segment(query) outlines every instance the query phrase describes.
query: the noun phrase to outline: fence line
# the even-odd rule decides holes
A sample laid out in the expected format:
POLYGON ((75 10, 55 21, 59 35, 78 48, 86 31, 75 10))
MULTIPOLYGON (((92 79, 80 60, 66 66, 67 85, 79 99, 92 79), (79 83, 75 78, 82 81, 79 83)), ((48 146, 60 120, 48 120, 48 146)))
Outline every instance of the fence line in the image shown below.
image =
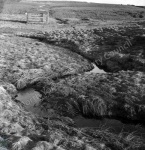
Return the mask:
POLYGON ((36 23, 34 22, 40 23, 44 23, 48 24, 49 18, 49 13, 26 13, 27 23, 36 23))

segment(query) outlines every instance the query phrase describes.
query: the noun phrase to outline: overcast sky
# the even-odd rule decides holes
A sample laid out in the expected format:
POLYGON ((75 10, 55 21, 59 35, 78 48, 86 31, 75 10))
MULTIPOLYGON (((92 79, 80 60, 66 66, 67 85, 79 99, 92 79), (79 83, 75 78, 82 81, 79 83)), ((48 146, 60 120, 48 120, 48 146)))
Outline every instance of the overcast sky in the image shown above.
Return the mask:
POLYGON ((103 3, 101 2, 106 3, 108 3, 121 4, 119 3, 123 4, 127 4, 140 5, 144 5, 145 7, 145 0, 87 0, 89 3, 90 1, 94 2, 103 3))
POLYGON ((90 2, 103 3, 107 3, 120 4, 127 4, 136 5, 140 5, 145 6, 145 0, 73 0, 76 1, 85 1, 90 2))
MULTIPOLYGON (((127 4, 134 5, 145 6, 145 0, 53 0, 56 1, 81 1, 85 2, 85 1, 89 2, 102 3, 117 4, 127 4)), ((54 1, 52 0, 23 0, 26 1, 54 1)))

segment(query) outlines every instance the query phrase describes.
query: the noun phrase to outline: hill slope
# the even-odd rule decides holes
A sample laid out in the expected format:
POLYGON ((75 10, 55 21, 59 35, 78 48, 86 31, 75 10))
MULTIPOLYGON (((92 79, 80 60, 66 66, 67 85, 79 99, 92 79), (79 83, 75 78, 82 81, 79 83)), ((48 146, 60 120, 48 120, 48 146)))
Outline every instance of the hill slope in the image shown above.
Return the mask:
POLYGON ((45 10, 49 10, 50 12, 51 17, 56 18, 78 18, 80 19, 85 18, 101 20, 126 20, 144 19, 145 17, 145 9, 141 7, 139 7, 128 5, 124 5, 106 4, 90 3, 84 2, 56 1, 37 1, 21 0, 23 1, 17 0, 13 0, 15 1, 6 1, 9 3, 5 4, 5 6, 4 13, 15 14, 23 14, 30 10, 37 10, 41 9, 45 10))

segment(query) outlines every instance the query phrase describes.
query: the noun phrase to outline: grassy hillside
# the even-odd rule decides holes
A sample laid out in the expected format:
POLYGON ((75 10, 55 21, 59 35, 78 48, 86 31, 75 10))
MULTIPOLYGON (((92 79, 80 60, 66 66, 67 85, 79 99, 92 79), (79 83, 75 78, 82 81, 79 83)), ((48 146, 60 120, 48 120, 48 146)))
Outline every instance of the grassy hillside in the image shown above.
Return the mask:
POLYGON ((1 14, 4 4, 4 0, 0 0, 0 12, 1 14))
POLYGON ((5 9, 7 9, 7 6, 10 5, 11 9, 15 9, 16 7, 15 8, 16 4, 17 4, 22 0, 0 0, 0 13, 4 13, 5 9))
POLYGON ((28 1, 22 0, 24 1, 19 2, 19 0, 15 0, 7 3, 4 8, 4 13, 13 14, 23 14, 30 10, 37 10, 41 9, 45 10, 49 10, 50 12, 51 17, 56 18, 75 18, 82 19, 87 18, 91 19, 108 20, 123 20, 127 19, 131 20, 140 19, 144 19, 145 17, 145 9, 141 7, 138 7, 130 5, 117 5, 105 4, 89 3, 85 2, 81 2, 57 1, 36 1, 34 2, 30 1, 26 0, 28 1))
POLYGON ((145 14, 145 10, 144 8, 128 5, 120 5, 102 4, 93 3, 77 2, 49 2, 47 6, 45 8, 49 6, 50 8, 51 6, 51 13, 53 17, 57 17, 74 18, 83 18, 102 19, 109 19, 113 20, 128 19, 144 18, 145 14))

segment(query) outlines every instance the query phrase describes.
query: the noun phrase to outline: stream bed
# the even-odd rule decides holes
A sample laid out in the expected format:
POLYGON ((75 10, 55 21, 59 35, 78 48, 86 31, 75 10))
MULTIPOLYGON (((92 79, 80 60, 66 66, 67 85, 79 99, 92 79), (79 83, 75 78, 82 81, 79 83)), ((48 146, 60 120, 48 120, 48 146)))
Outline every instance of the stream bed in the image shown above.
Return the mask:
POLYGON ((100 120, 92 119, 88 119, 81 116, 79 116, 74 119, 74 121, 75 123, 78 128, 92 128, 101 129, 103 130, 108 129, 112 132, 117 134, 124 133, 124 134, 133 133, 136 135, 143 137, 145 140, 145 126, 141 125, 140 124, 136 125, 129 123, 122 123, 121 121, 114 119, 109 119, 105 118, 100 120))
POLYGON ((107 73, 105 71, 100 69, 93 63, 92 62, 92 64, 94 68, 90 71, 85 73, 107 73))
MULTIPOLYGON (((145 126, 141 125, 137 125, 126 123, 122 123, 121 121, 114 119, 109 119, 105 118, 100 120, 94 119, 88 119, 81 117, 83 116, 79 116, 73 119, 77 128, 92 128, 105 129, 103 130, 108 129, 112 132, 117 134, 124 133, 128 134, 129 133, 133 133, 136 135, 142 136, 145 140, 145 126)), ((32 112, 32 113, 41 117, 46 117, 52 112, 48 110, 48 112, 44 110, 42 110, 41 105, 41 94, 33 89, 31 88, 24 90, 19 92, 17 97, 16 99, 22 103, 23 103, 27 111, 32 112)))
MULTIPOLYGON (((73 119, 77 128, 96 128, 104 130, 102 129, 108 129, 112 132, 118 134, 123 133, 130 134, 128 133, 133 133, 137 135, 142 136, 145 140, 145 126, 143 125, 138 124, 124 123, 119 120, 113 119, 109 119, 105 118, 100 120, 95 119, 91 119, 85 118, 81 116, 77 116, 77 117, 73 119)), ((17 100, 24 104, 26 110, 32 112, 32 113, 41 117, 48 117, 51 109, 47 111, 42 109, 41 106, 42 96, 39 92, 32 88, 30 88, 20 91, 19 92, 16 98, 16 100, 17 100)), ((106 72, 100 69, 94 64, 92 64, 94 67, 94 69, 85 73, 106 73, 106 72)))

